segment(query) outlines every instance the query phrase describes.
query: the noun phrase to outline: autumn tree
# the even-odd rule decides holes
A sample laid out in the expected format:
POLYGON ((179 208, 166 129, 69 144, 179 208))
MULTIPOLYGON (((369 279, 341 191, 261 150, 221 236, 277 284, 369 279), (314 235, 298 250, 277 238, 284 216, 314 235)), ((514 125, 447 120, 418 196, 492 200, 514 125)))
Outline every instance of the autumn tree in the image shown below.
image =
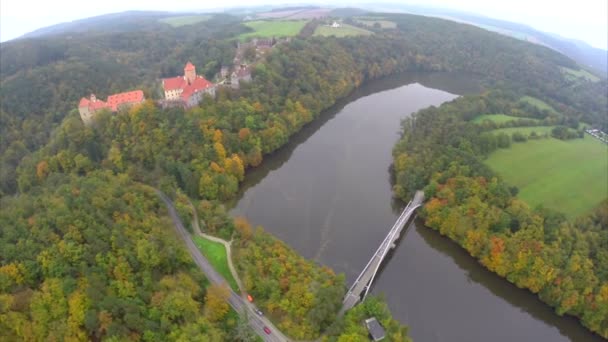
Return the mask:
POLYGON ((210 321, 215 322, 222 320, 229 310, 228 298, 230 297, 230 290, 226 284, 216 285, 218 284, 214 284, 207 287, 207 292, 205 296, 205 304, 204 311, 205 315, 210 321))

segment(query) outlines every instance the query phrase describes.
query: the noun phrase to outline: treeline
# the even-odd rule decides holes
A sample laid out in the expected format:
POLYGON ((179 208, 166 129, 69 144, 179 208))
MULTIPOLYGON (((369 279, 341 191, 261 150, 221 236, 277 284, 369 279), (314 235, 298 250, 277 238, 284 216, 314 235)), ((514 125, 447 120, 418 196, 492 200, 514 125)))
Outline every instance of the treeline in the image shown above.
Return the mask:
POLYGON ((426 225, 457 242, 486 267, 518 286, 538 294, 539 298, 556 309, 558 314, 568 314, 579 317, 584 326, 608 339, 608 200, 603 202, 597 210, 587 216, 570 221, 562 214, 543 208, 532 209, 514 196, 517 191, 501 180, 482 163, 482 158, 492 151, 487 146, 487 134, 482 127, 468 121, 472 117, 496 110, 509 101, 502 92, 496 91, 482 95, 464 97, 438 107, 422 110, 403 122, 403 135, 393 151, 396 182, 394 189, 397 196, 404 200, 408 199, 415 190, 424 188, 427 201, 421 213, 426 225))
MULTIPOLYGON (((605 128, 606 82, 571 82, 563 77, 560 66, 576 68, 572 61, 554 51, 472 27, 443 20, 416 16, 387 14, 388 18, 398 24, 398 29, 367 37, 294 39, 293 43, 280 45, 265 63, 256 67, 254 85, 240 94, 252 104, 259 101, 264 111, 280 115, 289 97, 294 105, 297 101, 314 116, 366 80, 410 70, 441 71, 464 71, 478 74, 489 85, 502 84, 545 100, 566 117, 605 128), (328 67, 335 68, 327 75, 328 67)), ((227 39, 246 29, 234 17, 218 15, 207 21, 179 28, 148 24, 132 31, 111 30, 71 36, 63 35, 10 42, 2 45, 1 63, 10 67, 3 68, 0 81, 0 133, 4 138, 0 141, 1 163, 0 191, 5 195, 17 192, 15 169, 22 158, 45 144, 54 128, 76 104, 80 97, 92 92, 103 98, 111 93, 141 87, 149 98, 160 98, 158 78, 181 74, 185 60, 191 60, 198 66, 197 71, 211 77, 224 65, 231 63, 235 45, 227 39)), ((289 131, 288 127, 279 125, 271 131, 289 131)))

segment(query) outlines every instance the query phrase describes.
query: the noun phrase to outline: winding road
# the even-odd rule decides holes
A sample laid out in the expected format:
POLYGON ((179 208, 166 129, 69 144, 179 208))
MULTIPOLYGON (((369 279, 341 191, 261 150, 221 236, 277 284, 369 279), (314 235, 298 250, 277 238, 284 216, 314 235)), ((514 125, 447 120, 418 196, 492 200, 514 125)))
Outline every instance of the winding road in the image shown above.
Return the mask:
MULTIPOLYGON (((167 207, 169 215, 173 221, 175 229, 184 242, 195 263, 213 284, 225 284, 229 289, 230 287, 224 278, 216 271, 205 257, 201 253, 192 240, 189 233, 185 228, 174 207, 171 201, 165 194, 158 190, 156 191, 167 207)), ((250 327, 260 336, 266 341, 274 342, 278 342, 291 341, 283 334, 265 317, 256 314, 252 305, 241 297, 230 288, 230 297, 227 299, 231 307, 240 314, 247 312, 250 327), (270 334, 264 333, 264 327, 270 328, 270 334)))

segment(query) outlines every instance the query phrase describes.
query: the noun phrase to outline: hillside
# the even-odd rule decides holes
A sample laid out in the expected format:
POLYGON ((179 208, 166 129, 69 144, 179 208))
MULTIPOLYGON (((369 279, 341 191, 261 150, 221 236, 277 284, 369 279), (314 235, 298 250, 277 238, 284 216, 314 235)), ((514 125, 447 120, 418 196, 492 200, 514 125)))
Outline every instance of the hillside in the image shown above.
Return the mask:
POLYGON ((397 11, 421 15, 439 17, 458 22, 466 23, 509 36, 545 46, 546 46, 571 58, 584 67, 605 78, 608 71, 608 51, 593 47, 586 43, 581 41, 565 38, 555 34, 542 32, 526 25, 487 17, 459 11, 428 6, 401 4, 378 3, 373 5, 366 5, 365 8, 374 11, 397 11))
MULTIPOLYGON (((333 337, 363 338, 355 324, 334 323, 344 289, 344 277, 300 257, 294 251, 261 230, 234 223, 222 204, 236 194, 248 168, 258 166, 266 155, 284 146, 290 137, 364 82, 406 71, 455 71, 473 73, 482 79, 486 89, 495 89, 501 96, 473 97, 451 104, 461 116, 435 115, 436 121, 420 122, 421 149, 407 152, 415 155, 438 146, 451 152, 434 164, 423 159, 410 178, 398 177, 403 197, 409 190, 422 188, 438 168, 448 166, 451 157, 473 160, 450 149, 462 148, 466 153, 483 144, 466 134, 480 133, 484 126, 460 121, 489 113, 545 119, 549 112, 520 99, 529 95, 560 112, 562 123, 605 125, 606 81, 569 80, 561 68, 579 69, 574 61, 547 48, 447 20, 410 15, 382 14, 382 19, 396 24, 396 30, 366 27, 373 35, 350 37, 296 37, 273 48, 253 70, 253 81, 238 90, 222 89, 217 96, 189 109, 178 108, 162 109, 151 100, 117 114, 100 113, 94 126, 84 126, 74 108, 79 98, 93 91, 100 96, 141 86, 149 99, 158 99, 158 78, 178 74, 185 61, 192 60, 210 78, 234 56, 237 36, 250 30, 235 17, 220 15, 188 25, 149 24, 119 32, 104 30, 72 35, 69 31, 49 36, 19 40, 1 45, 2 64, 11 66, 1 72, 2 186, 2 221, 7 228, 0 231, 0 248, 8 253, 0 261, 1 332, 9 338, 64 340, 71 337, 164 340, 219 340, 238 323, 225 309, 216 316, 196 271, 186 276, 193 264, 168 231, 156 234, 166 223, 166 215, 149 186, 158 187, 174 197, 179 214, 188 219, 187 197, 196 202, 209 232, 235 242, 243 256, 239 267, 247 274, 246 289, 252 289, 281 329, 297 339, 312 340, 331 327, 333 337), (47 303, 62 303, 55 311, 47 303), (40 327, 27 337, 28 327, 40 327)), ((561 308, 580 317, 583 312, 591 312, 600 319, 584 319, 593 330, 604 329, 602 312, 589 311, 584 301, 577 308, 561 308)), ((407 340, 407 332, 380 306, 380 311, 396 340, 407 340)), ((511 198, 502 185, 481 193, 486 197, 500 191, 500 201, 511 198)), ((500 231, 511 229, 501 220, 500 231)), ((604 278, 604 268, 596 279, 604 278)))

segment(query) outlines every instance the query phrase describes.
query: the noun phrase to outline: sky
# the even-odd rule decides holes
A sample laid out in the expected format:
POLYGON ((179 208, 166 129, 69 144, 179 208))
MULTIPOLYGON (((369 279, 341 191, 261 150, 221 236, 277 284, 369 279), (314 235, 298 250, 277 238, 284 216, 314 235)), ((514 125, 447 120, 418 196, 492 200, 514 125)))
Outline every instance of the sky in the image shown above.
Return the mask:
MULTIPOLYGON (((559 34, 564 37, 582 40, 596 47, 606 49, 608 44, 608 0, 475 0, 461 0, 457 1, 443 0, 379 0, 384 3, 399 3, 416 4, 461 10, 499 19, 526 24, 542 31, 559 34)), ((354 6, 358 3, 373 3, 373 0, 350 1, 340 0, 333 1, 311 0, 224 0, 220 2, 205 0, 177 0, 169 1, 147 0, 108 0, 87 2, 71 0, 0 0, 0 41, 4 42, 40 28, 63 22, 104 14, 133 10, 187 11, 217 9, 219 3, 224 7, 230 7, 246 5, 308 3, 345 6, 354 6)))

